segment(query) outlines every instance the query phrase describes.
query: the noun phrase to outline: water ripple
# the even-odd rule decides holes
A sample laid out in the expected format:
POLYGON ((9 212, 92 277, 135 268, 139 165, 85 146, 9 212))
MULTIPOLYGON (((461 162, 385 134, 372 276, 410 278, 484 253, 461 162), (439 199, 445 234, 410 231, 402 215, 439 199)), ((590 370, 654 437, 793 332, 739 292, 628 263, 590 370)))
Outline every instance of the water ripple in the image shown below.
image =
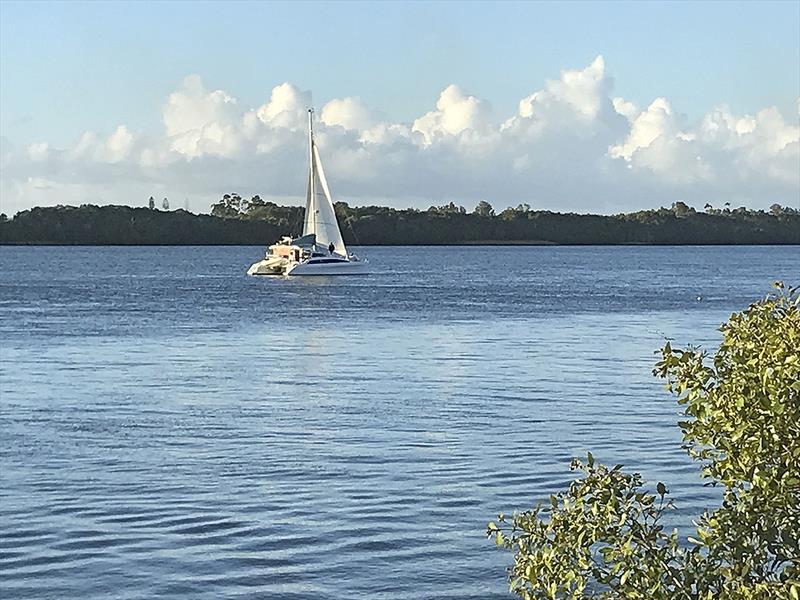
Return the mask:
POLYGON ((796 279, 795 248, 468 248, 370 249, 366 254, 384 269, 382 275, 357 279, 302 281, 246 278, 240 273, 261 248, 6 248, 0 254, 4 276, 0 282, 0 596, 10 598, 260 598, 485 599, 506 597, 505 569, 511 559, 483 539, 484 524, 497 513, 528 508, 569 484, 569 460, 591 450, 599 460, 640 471, 650 481, 666 481, 679 508, 667 525, 684 528, 717 498, 679 447, 678 408, 650 375, 655 351, 667 337, 714 347, 717 324, 764 292, 770 279, 796 279))

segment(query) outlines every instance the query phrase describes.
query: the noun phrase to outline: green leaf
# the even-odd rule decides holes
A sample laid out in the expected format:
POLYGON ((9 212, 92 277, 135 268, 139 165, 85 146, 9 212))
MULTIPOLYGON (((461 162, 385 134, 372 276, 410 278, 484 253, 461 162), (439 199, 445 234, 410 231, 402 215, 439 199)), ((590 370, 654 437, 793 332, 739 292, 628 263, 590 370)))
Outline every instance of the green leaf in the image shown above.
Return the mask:
POLYGON ((540 507, 513 515, 506 538, 495 531, 495 541, 516 553, 508 575, 518 596, 526 600, 557 598, 576 600, 597 596, 585 590, 607 590, 617 598, 683 598, 690 596, 706 599, 759 600, 775 597, 800 600, 800 585, 784 558, 796 556, 800 529, 796 508, 800 466, 800 435, 796 432, 800 416, 796 400, 800 383, 800 296, 795 288, 780 291, 734 315, 721 327, 722 337, 712 358, 697 348, 676 349, 667 343, 654 372, 666 380, 680 407, 684 446, 709 485, 721 487, 722 504, 697 518, 697 533, 684 546, 676 530, 664 531, 665 513, 674 508, 665 483, 656 482, 656 495, 645 490, 640 475, 623 471, 620 465, 609 470, 595 461, 590 451, 586 466, 574 458, 569 467, 580 475, 567 489, 550 497, 551 511, 540 507))

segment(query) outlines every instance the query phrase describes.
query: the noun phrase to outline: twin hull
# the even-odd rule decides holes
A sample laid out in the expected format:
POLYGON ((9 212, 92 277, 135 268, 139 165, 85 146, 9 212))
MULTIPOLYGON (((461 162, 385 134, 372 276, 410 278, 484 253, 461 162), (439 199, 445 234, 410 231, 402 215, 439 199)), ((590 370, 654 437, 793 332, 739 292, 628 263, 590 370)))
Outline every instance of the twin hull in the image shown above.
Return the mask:
POLYGON ((305 262, 297 263, 287 269, 285 275, 300 275, 304 276, 313 275, 337 275, 366 274, 367 270, 367 264, 362 261, 352 261, 349 260, 330 263, 311 263, 305 262))
POLYGON ((304 276, 317 276, 363 274, 367 274, 367 265, 366 261, 350 260, 338 260, 334 262, 297 262, 284 259, 265 259, 254 264, 248 269, 248 275, 281 275, 304 276))

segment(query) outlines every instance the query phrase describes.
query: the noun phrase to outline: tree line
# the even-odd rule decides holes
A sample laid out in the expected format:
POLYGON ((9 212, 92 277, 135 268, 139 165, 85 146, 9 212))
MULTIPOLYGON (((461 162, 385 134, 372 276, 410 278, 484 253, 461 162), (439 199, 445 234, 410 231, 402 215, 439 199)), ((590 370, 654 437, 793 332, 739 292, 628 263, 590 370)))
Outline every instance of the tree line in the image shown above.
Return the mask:
POLYGON ((276 239, 281 233, 278 228, 265 221, 257 221, 222 219, 208 215, 196 215, 181 209, 170 211, 110 205, 106 206, 82 205, 78 207, 72 206, 39 207, 17 213, 13 219, 9 220, 0 218, 0 244, 127 245, 218 245, 261 244, 276 239))
MULTIPOLYGON (((800 244, 800 211, 775 204, 769 211, 707 207, 700 212, 680 201, 670 207, 613 215, 578 214, 536 210, 524 203, 497 213, 487 201, 481 201, 472 213, 452 202, 426 209, 396 209, 379 206, 352 207, 343 202, 336 202, 335 208, 345 242, 354 245, 530 244, 800 244)), ((225 194, 211 209, 211 215, 197 215, 181 209, 170 211, 122 206, 97 206, 93 205, 40 207, 20 212, 11 220, 0 214, 0 244, 186 244, 211 245, 271 243, 283 235, 300 235, 303 225, 304 207, 279 205, 256 196, 246 199, 237 194, 225 194)))

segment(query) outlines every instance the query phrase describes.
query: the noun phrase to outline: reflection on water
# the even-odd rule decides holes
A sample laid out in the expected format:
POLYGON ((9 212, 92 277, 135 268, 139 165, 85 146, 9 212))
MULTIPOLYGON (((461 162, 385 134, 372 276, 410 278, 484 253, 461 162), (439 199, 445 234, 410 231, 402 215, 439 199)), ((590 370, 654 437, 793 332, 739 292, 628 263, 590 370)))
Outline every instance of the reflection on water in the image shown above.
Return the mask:
POLYGON ((678 407, 649 373, 663 339, 714 345, 718 323, 766 292, 771 279, 798 280, 797 248, 371 248, 364 252, 381 273, 357 278, 248 278, 242 274, 261 248, 1 248, 0 309, 2 410, 0 414, 0 591, 5 598, 56 597, 504 598, 507 557, 483 539, 484 524, 498 512, 527 507, 568 483, 568 460, 589 450, 606 463, 621 462, 669 485, 680 510, 671 524, 686 527, 713 497, 679 447, 678 407))

